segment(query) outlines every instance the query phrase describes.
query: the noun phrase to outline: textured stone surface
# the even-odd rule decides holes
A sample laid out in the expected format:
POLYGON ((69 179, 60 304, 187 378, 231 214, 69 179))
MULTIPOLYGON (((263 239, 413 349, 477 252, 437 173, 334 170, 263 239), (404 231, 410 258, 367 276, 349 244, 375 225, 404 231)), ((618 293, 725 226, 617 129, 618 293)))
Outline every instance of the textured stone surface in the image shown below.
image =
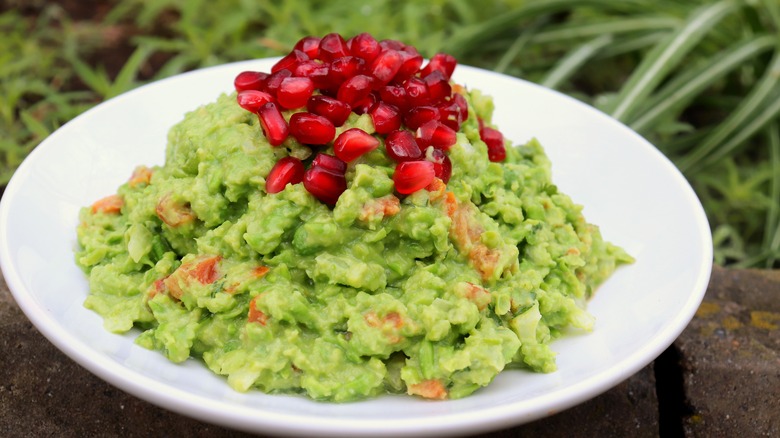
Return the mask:
POLYGON ((682 419, 686 436, 704 437, 723 436, 780 436, 780 271, 728 270, 716 267, 707 294, 693 321, 675 343, 682 358, 684 388, 690 413, 682 419))
POLYGON ((482 437, 508 438, 513 437, 588 437, 629 437, 638 438, 659 436, 658 407, 655 389, 655 380, 652 365, 644 368, 621 384, 599 396, 582 404, 548 418, 506 430, 484 435, 482 437))

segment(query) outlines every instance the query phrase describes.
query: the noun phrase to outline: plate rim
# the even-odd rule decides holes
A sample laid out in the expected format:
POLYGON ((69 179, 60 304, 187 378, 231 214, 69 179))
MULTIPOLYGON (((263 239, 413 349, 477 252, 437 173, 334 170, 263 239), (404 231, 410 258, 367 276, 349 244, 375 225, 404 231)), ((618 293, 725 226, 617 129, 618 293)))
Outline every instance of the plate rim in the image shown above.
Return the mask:
POLYGON ((279 58, 262 58, 236 62, 195 70, 152 82, 117 96, 93 107, 69 121, 48 137, 26 157, 7 185, 0 204, 0 267, 11 294, 28 319, 57 348, 96 376, 121 389, 150 403, 192 418, 236 429, 255 432, 262 431, 283 434, 322 434, 324 427, 332 434, 356 436, 367 433, 395 434, 402 433, 419 435, 487 431, 521 424, 560 412, 606 391, 628 378, 655 359, 680 335, 692 318, 707 289, 713 265, 711 231, 702 205, 689 183, 669 159, 639 134, 602 112, 569 96, 522 79, 479 68, 461 65, 457 68, 478 73, 505 77, 565 98, 572 104, 584 107, 639 139, 642 146, 651 150, 671 171, 693 206, 694 220, 698 226, 704 246, 694 287, 677 314, 673 324, 669 324, 649 343, 629 356, 621 358, 614 365, 565 388, 571 396, 563 398, 559 389, 532 398, 466 414, 462 412, 438 415, 434 418, 427 417, 379 420, 335 417, 331 418, 263 411, 259 409, 233 405, 187 392, 177 387, 160 382, 132 369, 119 366, 68 331, 66 327, 47 315, 46 311, 24 284, 13 260, 7 242, 10 208, 35 164, 66 127, 73 125, 110 105, 115 105, 146 88, 161 86, 167 82, 220 69, 239 68, 279 58), (534 401, 535 410, 517 415, 517 406, 534 401))

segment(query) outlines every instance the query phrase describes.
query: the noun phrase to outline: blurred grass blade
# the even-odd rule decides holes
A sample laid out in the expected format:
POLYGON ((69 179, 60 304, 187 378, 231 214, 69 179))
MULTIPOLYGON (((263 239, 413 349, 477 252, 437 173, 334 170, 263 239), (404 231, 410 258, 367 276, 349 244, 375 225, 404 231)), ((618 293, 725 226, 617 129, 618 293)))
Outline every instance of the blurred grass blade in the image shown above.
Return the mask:
POLYGON ((565 11, 574 10, 579 7, 593 6, 609 10, 617 10, 628 11, 639 7, 643 7, 647 4, 640 0, 628 0, 617 2, 613 0, 537 0, 530 1, 511 11, 480 23, 460 29, 445 45, 443 51, 451 53, 469 53, 477 50, 484 44, 518 25, 523 20, 543 15, 565 11))
POLYGON ((775 33, 780 32, 780 3, 775 0, 761 0, 762 7, 761 12, 765 12, 771 22, 774 26, 775 33))
POLYGON ((97 65, 94 69, 80 59, 75 55, 71 56, 68 56, 68 60, 79 78, 89 88, 101 96, 104 96, 110 93, 111 83, 105 70, 98 66, 97 65))
POLYGON ((769 123, 780 116, 780 95, 777 93, 772 93, 771 104, 755 115, 747 125, 743 125, 739 131, 728 142, 724 143, 716 150, 701 161, 700 167, 705 167, 712 164, 725 157, 753 136, 769 123))
POLYGON ((776 121, 767 128, 767 141, 769 145, 769 153, 772 171, 772 178, 770 190, 770 199, 773 201, 768 210, 766 220, 763 247, 771 253, 766 261, 765 268, 772 268, 775 262, 780 256, 780 124, 776 121))
POLYGON ((776 44, 776 37, 767 35, 743 42, 712 56, 710 61, 696 68, 692 68, 677 76, 673 80, 644 105, 650 109, 630 123, 631 128, 640 132, 648 129, 652 129, 652 125, 665 116, 673 109, 692 99, 719 80, 726 74, 744 65, 745 62, 770 49, 776 44))
POLYGON ((715 263, 722 265, 729 259, 745 260, 747 257, 744 247, 744 242, 739 231, 728 225, 715 226, 712 233, 713 245, 715 247, 714 258, 715 263))
POLYGON ((110 87, 109 94, 103 97, 109 98, 120 94, 131 89, 136 85, 136 80, 143 65, 151 54, 151 49, 144 46, 139 46, 128 59, 119 72, 110 87))
POLYGON ((39 141, 47 137, 51 132, 41 121, 37 119, 28 111, 21 111, 20 114, 20 118, 24 124, 24 125, 37 139, 39 141))
POLYGON ((591 23, 573 25, 569 24, 560 26, 556 28, 537 33, 533 38, 533 42, 539 44, 555 43, 570 40, 580 40, 611 34, 631 34, 647 32, 673 30, 681 25, 681 21, 677 18, 660 16, 661 17, 647 17, 632 19, 621 17, 609 20, 601 20, 591 23))
POLYGON ((643 50, 646 48, 654 46, 666 37, 668 33, 667 31, 658 31, 646 34, 642 33, 635 37, 628 36, 623 36, 600 52, 596 59, 609 58, 624 54, 643 50))
POLYGON ((574 73, 603 48, 613 41, 612 35, 606 34, 585 43, 577 47, 562 58, 547 74, 540 82, 543 86, 555 89, 562 83, 570 78, 574 73))
POLYGON ((507 50, 496 65, 495 70, 500 73, 504 73, 510 65, 531 39, 538 29, 549 21, 549 16, 545 15, 534 21, 534 23, 526 28, 507 50))
POLYGON ((665 79, 667 75, 701 39, 704 35, 722 19, 738 6, 732 0, 725 0, 696 10, 690 17, 684 27, 674 33, 666 40, 656 46, 642 61, 622 88, 612 105, 611 115, 618 120, 626 120, 634 110, 644 104, 644 99, 652 93, 653 89, 665 79))
POLYGON ((712 133, 699 144, 696 148, 679 161, 678 166, 683 172, 689 171, 693 173, 702 167, 702 161, 712 162, 708 157, 731 135, 751 119, 753 119, 757 109, 762 107, 767 98, 778 85, 780 78, 780 45, 775 52, 774 57, 761 79, 726 119, 721 122, 712 133))

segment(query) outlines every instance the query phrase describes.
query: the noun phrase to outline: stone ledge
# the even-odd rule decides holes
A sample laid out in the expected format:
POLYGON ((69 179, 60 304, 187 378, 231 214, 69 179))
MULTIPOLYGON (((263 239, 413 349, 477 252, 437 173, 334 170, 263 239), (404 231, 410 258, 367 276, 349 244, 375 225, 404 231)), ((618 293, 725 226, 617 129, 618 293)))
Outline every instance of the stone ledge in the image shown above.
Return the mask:
POLYGON ((716 267, 706 295, 694 319, 674 344, 680 352, 688 412, 684 413, 682 420, 686 436, 780 436, 780 409, 777 404, 780 399, 780 271, 730 270, 716 267))

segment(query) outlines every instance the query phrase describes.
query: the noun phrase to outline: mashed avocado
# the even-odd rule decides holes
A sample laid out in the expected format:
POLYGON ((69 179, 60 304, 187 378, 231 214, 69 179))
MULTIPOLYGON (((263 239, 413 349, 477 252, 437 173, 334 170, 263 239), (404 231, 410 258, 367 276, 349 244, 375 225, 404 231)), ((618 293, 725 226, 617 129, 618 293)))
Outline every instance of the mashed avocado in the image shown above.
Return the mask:
MULTIPOLYGON (((139 167, 117 193, 81 210, 76 259, 89 277, 90 292, 84 305, 102 315, 107 329, 116 333, 139 329, 138 344, 161 352, 176 363, 196 357, 238 391, 302 393, 319 400, 349 401, 388 393, 408 393, 436 399, 463 397, 486 385, 506 367, 520 367, 544 373, 557 369, 549 343, 569 327, 590 330, 594 319, 584 310, 587 299, 618 265, 632 259, 619 248, 603 241, 597 227, 586 222, 579 207, 551 182, 549 162, 537 140, 507 149, 503 163, 489 162, 485 143, 480 138, 477 116, 489 124, 493 101, 476 91, 464 92, 471 113, 457 134, 457 142, 448 153, 452 163, 452 178, 406 196, 394 192, 392 163, 381 147, 348 164, 347 189, 332 208, 318 201, 299 184, 291 184, 279 193, 266 194, 265 179, 276 162, 288 154, 305 160, 313 151, 289 137, 281 147, 270 147, 255 116, 236 105, 236 95, 227 95, 186 115, 170 132, 164 167, 139 167)), ((371 117, 352 114, 338 132, 355 127, 374 133, 371 117)))

